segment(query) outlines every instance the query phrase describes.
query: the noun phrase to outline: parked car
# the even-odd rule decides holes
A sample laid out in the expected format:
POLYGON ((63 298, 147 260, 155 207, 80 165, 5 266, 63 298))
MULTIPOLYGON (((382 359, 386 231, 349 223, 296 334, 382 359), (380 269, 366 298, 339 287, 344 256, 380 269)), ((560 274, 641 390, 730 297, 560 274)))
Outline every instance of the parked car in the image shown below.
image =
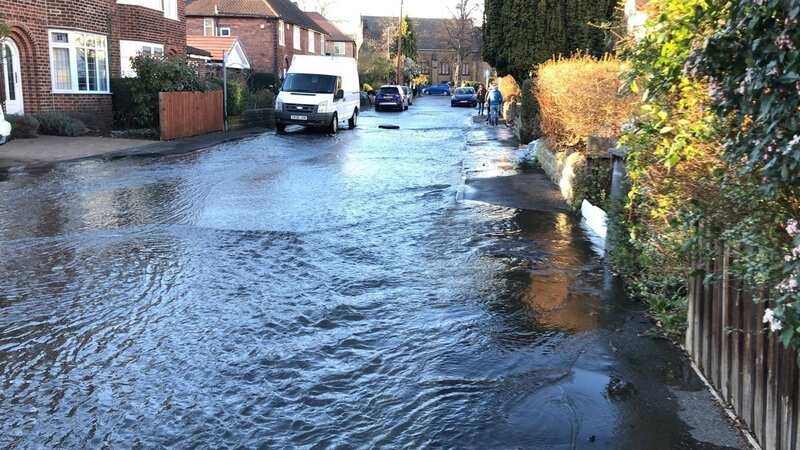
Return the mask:
POLYGON ((7 142, 10 136, 11 132, 11 126, 10 122, 6 121, 3 112, 0 108, 0 145, 1 145, 7 142))
POLYGON ((347 121, 350 129, 356 128, 360 105, 360 84, 355 58, 324 56, 296 55, 293 59, 275 104, 276 116, 276 128, 279 133, 284 132, 287 125, 292 124, 324 128, 335 134, 338 130, 340 121, 347 121))
POLYGON ((412 89, 410 87, 406 86, 402 86, 405 97, 406 95, 407 103, 409 106, 413 105, 414 98, 414 94, 412 89))
POLYGON ((446 84, 440 84, 436 85, 430 86, 423 90, 423 93, 427 95, 440 95, 447 96, 451 95, 450 85, 446 84))
POLYGON ((403 90, 403 86, 393 85, 386 85, 381 86, 376 96, 375 105, 375 110, 378 111, 388 108, 395 108, 403 111, 408 109, 408 99, 403 90))
POLYGON ((451 98, 451 107, 464 106, 477 107, 477 95, 474 88, 470 87, 463 87, 455 90, 453 95, 451 98))

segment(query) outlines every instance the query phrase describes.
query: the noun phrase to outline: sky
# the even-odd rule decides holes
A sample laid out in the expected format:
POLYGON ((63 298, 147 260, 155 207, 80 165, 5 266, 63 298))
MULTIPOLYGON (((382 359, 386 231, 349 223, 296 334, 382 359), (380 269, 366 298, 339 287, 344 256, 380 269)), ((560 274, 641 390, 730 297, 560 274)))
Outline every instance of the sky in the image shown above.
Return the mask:
MULTIPOLYGON (((379 16, 398 15, 400 10, 400 0, 302 0, 297 3, 313 9, 316 4, 327 4, 327 15, 332 19, 346 19, 363 15, 374 15, 379 16)), ((413 17, 436 17, 445 18, 451 16, 450 11, 455 5, 456 0, 404 0, 404 14, 413 17)), ((480 12, 476 14, 476 18, 482 16, 480 12)))

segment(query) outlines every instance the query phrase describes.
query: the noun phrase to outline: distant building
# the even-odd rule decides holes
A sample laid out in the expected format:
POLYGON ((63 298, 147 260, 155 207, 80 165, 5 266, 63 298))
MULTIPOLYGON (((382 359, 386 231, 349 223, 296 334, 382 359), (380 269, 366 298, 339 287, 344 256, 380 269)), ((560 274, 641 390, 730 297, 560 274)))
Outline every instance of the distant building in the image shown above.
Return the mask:
POLYGON ((356 42, 354 38, 343 33, 337 26, 317 12, 305 12, 309 17, 322 28, 327 31, 329 36, 325 44, 326 45, 325 52, 330 55, 337 56, 356 57, 356 42))
POLYGON ((324 54, 328 33, 302 11, 291 0, 190 0, 186 5, 187 35, 192 36, 219 37, 237 37, 252 69, 257 72, 270 72, 280 77, 284 76, 295 54, 324 54))
MULTIPOLYGON (((432 84, 451 82, 455 81, 455 73, 457 62, 457 53, 449 38, 448 25, 452 23, 452 19, 422 18, 409 18, 417 38, 417 57, 416 61, 420 66, 423 74, 427 76, 432 84)), ((471 37, 465 45, 468 49, 466 56, 462 63, 460 80, 465 81, 477 81, 486 84, 489 65, 482 61, 481 52, 481 35, 479 27, 475 27, 471 37)), ((362 16, 362 23, 364 39, 382 43, 387 50, 391 46, 393 38, 389 34, 397 28, 398 17, 368 16, 362 16)))

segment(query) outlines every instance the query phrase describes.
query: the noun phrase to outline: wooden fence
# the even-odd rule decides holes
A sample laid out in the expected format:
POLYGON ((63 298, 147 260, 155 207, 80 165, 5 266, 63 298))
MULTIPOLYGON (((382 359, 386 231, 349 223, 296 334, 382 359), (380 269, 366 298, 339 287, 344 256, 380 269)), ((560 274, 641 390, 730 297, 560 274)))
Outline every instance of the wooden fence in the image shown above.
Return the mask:
POLYGON ((700 266, 690 281, 688 327, 686 338, 686 347, 692 358, 707 379, 747 426, 764 449, 794 450, 800 448, 800 393, 796 351, 784 349, 778 340, 779 333, 772 333, 761 321, 768 304, 753 302, 753 294, 740 282, 732 278, 729 271, 731 255, 720 245, 717 250, 717 257, 700 266))
POLYGON ((192 136, 224 130, 223 92, 219 90, 207 92, 163 92, 159 93, 160 134, 162 140, 169 140, 177 138, 192 136))

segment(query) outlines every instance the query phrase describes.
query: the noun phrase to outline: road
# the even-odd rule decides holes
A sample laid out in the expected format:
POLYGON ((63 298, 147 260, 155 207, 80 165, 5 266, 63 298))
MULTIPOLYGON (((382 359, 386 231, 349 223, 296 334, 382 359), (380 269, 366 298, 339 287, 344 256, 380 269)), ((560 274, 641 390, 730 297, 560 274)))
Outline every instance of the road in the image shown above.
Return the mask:
POLYGON ((506 130, 491 130, 471 120, 472 110, 452 110, 446 98, 422 98, 407 113, 363 113, 358 130, 343 130, 335 136, 296 130, 280 137, 272 133, 183 156, 69 163, 33 173, 13 172, 0 177, 0 421, 0 448, 359 448, 694 449, 739 448, 741 441, 673 345, 645 333, 653 326, 604 268, 580 222, 564 212, 553 189, 539 173, 520 170, 510 156, 514 143, 506 130), (384 123, 401 125, 399 130, 378 129, 384 123))

